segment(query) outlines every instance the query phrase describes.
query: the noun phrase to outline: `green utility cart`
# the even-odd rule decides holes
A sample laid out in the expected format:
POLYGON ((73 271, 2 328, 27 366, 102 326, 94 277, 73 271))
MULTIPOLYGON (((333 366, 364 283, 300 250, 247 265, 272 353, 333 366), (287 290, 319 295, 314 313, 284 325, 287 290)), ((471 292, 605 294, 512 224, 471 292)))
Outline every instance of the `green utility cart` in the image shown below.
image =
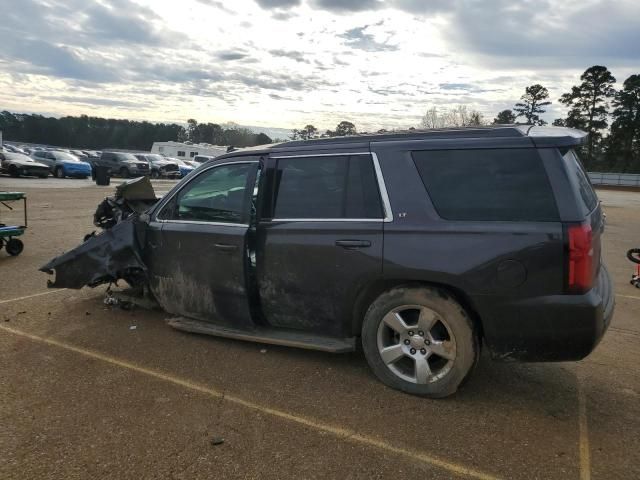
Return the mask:
POLYGON ((16 237, 23 235, 27 227, 27 204, 25 192, 12 192, 0 191, 0 207, 4 207, 12 211, 13 209, 10 203, 22 200, 24 207, 24 225, 7 225, 0 222, 0 249, 4 247, 9 255, 16 256, 20 254, 24 247, 23 242, 16 237))

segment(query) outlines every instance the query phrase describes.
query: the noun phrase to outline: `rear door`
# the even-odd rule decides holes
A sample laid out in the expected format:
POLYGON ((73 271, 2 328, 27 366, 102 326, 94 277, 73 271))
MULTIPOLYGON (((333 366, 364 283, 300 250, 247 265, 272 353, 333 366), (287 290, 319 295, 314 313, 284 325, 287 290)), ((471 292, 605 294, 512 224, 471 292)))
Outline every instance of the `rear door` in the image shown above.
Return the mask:
POLYGON ((150 284, 153 293, 162 307, 170 313, 237 328, 250 328, 253 324, 250 313, 245 274, 247 267, 247 239, 256 174, 259 164, 258 159, 250 157, 210 166, 195 175, 161 204, 157 213, 153 215, 149 227, 148 248, 146 253, 150 272, 150 284))
POLYGON ((369 152, 322 154, 306 153, 275 155, 270 158, 265 180, 264 209, 257 228, 257 279, 261 305, 266 321, 274 327, 295 329, 333 336, 344 337, 352 336, 352 312, 354 299, 362 287, 382 274, 383 225, 390 207, 383 205, 379 181, 374 160, 369 152))

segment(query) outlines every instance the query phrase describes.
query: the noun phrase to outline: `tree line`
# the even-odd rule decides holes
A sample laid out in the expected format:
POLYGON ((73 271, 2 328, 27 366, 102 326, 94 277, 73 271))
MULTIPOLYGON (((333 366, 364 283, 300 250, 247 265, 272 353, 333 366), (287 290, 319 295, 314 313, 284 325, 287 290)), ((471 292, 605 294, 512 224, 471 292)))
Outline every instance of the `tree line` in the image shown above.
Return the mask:
POLYGON ((157 123, 95 117, 85 115, 56 118, 33 114, 24 114, 1 111, 0 116, 0 129, 3 133, 3 139, 14 142, 44 144, 48 145, 100 150, 106 148, 149 151, 154 141, 190 141, 194 143, 208 143, 216 145, 231 145, 237 147, 246 147, 272 143, 272 139, 262 132, 257 134, 250 130, 233 124, 223 126, 211 123, 199 123, 194 119, 189 119, 186 127, 173 123, 157 123))

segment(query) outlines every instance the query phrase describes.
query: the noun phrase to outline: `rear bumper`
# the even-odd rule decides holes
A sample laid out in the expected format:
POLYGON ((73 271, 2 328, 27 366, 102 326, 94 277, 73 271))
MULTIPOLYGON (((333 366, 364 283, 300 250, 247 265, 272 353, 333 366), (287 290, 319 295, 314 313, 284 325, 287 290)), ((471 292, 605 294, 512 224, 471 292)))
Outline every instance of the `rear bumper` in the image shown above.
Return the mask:
POLYGON ((586 357, 597 346, 610 324, 614 312, 615 296, 611 279, 603 263, 596 287, 584 295, 561 295, 547 296, 524 299, 502 299, 482 297, 473 298, 482 316, 485 341, 494 359, 502 360, 535 361, 575 361, 586 357))

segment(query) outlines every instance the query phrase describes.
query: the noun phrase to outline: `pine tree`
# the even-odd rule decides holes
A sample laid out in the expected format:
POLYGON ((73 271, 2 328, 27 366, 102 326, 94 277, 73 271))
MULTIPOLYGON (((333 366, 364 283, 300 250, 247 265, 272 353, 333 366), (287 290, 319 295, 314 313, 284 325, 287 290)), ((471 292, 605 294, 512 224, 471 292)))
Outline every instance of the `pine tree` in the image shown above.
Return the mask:
POLYGON ((547 123, 544 120, 540 119, 539 114, 544 113, 546 109, 542 108, 551 104, 551 101, 545 101, 549 96, 548 90, 540 84, 535 84, 527 87, 526 86, 525 93, 521 98, 521 102, 517 103, 516 104, 513 110, 517 113, 516 118, 525 117, 527 124, 536 125, 544 125, 547 123))
POLYGON ((609 137, 609 148, 608 155, 610 160, 617 163, 616 167, 623 171, 640 171, 640 74, 635 74, 626 79, 621 90, 616 94, 613 104, 615 108, 612 114, 614 119, 611 128, 611 133, 609 137))
POLYGON ((577 86, 573 86, 570 92, 562 95, 560 102, 570 108, 565 122, 568 127, 576 128, 586 131, 589 135, 584 160, 587 165, 592 163, 596 154, 596 148, 599 144, 602 137, 602 131, 608 127, 607 119, 609 105, 607 101, 615 96, 613 85, 616 80, 606 67, 597 65, 589 68, 580 76, 582 83, 577 86))

